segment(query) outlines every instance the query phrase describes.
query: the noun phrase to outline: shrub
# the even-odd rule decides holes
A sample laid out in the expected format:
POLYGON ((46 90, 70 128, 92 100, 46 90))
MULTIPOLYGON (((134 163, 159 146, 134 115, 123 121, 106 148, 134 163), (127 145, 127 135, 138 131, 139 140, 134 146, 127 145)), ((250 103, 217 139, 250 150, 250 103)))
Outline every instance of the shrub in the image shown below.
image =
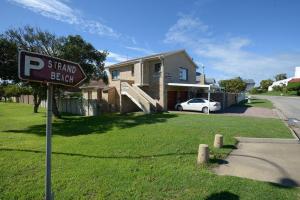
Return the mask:
POLYGON ((300 82, 289 82, 287 88, 289 91, 297 91, 297 95, 300 96, 300 82))
POLYGON ((251 94, 259 94, 263 92, 262 90, 256 87, 252 88, 249 92, 251 94))

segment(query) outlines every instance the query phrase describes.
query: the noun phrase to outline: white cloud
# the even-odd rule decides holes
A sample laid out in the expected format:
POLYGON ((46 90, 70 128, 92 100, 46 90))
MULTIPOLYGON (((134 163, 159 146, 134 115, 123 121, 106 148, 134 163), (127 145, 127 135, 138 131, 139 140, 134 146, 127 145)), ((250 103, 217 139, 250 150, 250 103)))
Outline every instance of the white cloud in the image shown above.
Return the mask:
POLYGON ((109 52, 108 57, 107 55, 107 60, 105 62, 105 66, 107 66, 121 62, 131 59, 127 57, 127 56, 112 52, 109 52))
POLYGON ((294 66, 300 64, 300 53, 288 53, 272 55, 260 55, 248 49, 254 43, 249 38, 237 37, 228 37, 228 36, 221 40, 214 35, 210 29, 210 27, 201 22, 198 18, 194 18, 190 16, 181 16, 175 24, 171 26, 165 36, 165 43, 181 45, 185 48, 190 49, 197 57, 196 59, 202 62, 203 59, 208 62, 204 64, 209 68, 211 67, 219 72, 215 77, 229 77, 240 76, 244 78, 253 78, 257 80, 268 78, 272 78, 277 73, 286 72, 293 75, 294 66))
POLYGON ((213 34, 209 31, 209 27, 203 23, 197 18, 192 18, 191 16, 185 15, 181 15, 177 22, 172 26, 171 26, 166 34, 166 36, 164 42, 169 43, 174 43, 172 42, 179 43, 188 43, 189 45, 193 44, 193 42, 190 37, 194 37, 193 38, 198 40, 202 36, 207 36, 213 34))
POLYGON ((154 52, 152 50, 138 47, 131 46, 127 46, 124 48, 131 50, 143 53, 144 54, 154 54, 154 52))
POLYGON ((46 17, 54 19, 59 21, 78 26, 84 30, 90 33, 97 34, 101 36, 118 37, 121 35, 115 31, 110 27, 98 21, 92 20, 87 20, 80 16, 80 12, 72 8, 66 4, 69 1, 59 0, 9 0, 9 1, 32 11, 46 17))

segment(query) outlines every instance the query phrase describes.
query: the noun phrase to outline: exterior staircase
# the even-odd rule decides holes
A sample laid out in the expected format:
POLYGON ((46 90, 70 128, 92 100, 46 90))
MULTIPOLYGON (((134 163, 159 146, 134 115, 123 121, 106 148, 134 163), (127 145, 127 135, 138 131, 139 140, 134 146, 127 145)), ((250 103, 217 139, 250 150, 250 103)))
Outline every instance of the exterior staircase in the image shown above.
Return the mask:
POLYGON ((124 95, 125 95, 131 99, 142 111, 146 113, 150 113, 157 110, 157 101, 152 98, 140 88, 139 87, 135 85, 131 85, 127 82, 121 82, 121 94, 124 95))

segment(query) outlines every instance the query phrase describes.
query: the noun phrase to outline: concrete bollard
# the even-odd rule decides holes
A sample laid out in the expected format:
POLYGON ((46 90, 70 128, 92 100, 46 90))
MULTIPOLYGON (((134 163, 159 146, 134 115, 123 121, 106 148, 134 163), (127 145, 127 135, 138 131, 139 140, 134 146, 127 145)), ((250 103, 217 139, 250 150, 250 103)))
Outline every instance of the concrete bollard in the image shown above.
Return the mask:
POLYGON ((248 102, 246 102, 250 104, 251 102, 251 96, 248 96, 248 102))
POLYGON ((214 147, 217 148, 222 148, 223 144, 223 135, 220 134, 216 134, 215 136, 214 143, 214 147))
POLYGON ((207 144, 200 144, 199 146, 198 153, 197 162, 198 166, 200 164, 204 164, 208 162, 209 160, 209 148, 207 144))

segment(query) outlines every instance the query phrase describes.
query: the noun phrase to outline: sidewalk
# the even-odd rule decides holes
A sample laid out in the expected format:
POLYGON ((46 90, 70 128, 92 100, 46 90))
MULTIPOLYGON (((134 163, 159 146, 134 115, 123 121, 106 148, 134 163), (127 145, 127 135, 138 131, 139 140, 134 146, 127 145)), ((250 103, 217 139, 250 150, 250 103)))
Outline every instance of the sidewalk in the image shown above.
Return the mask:
POLYGON ((265 181, 289 187, 300 187, 300 161, 299 157, 300 153, 300 148, 299 141, 295 139, 277 139, 273 138, 269 139, 265 138, 264 139, 252 138, 238 138, 239 142, 236 150, 232 151, 226 160, 225 164, 220 165, 216 168, 213 171, 219 175, 226 175, 242 177, 257 180, 265 181))

